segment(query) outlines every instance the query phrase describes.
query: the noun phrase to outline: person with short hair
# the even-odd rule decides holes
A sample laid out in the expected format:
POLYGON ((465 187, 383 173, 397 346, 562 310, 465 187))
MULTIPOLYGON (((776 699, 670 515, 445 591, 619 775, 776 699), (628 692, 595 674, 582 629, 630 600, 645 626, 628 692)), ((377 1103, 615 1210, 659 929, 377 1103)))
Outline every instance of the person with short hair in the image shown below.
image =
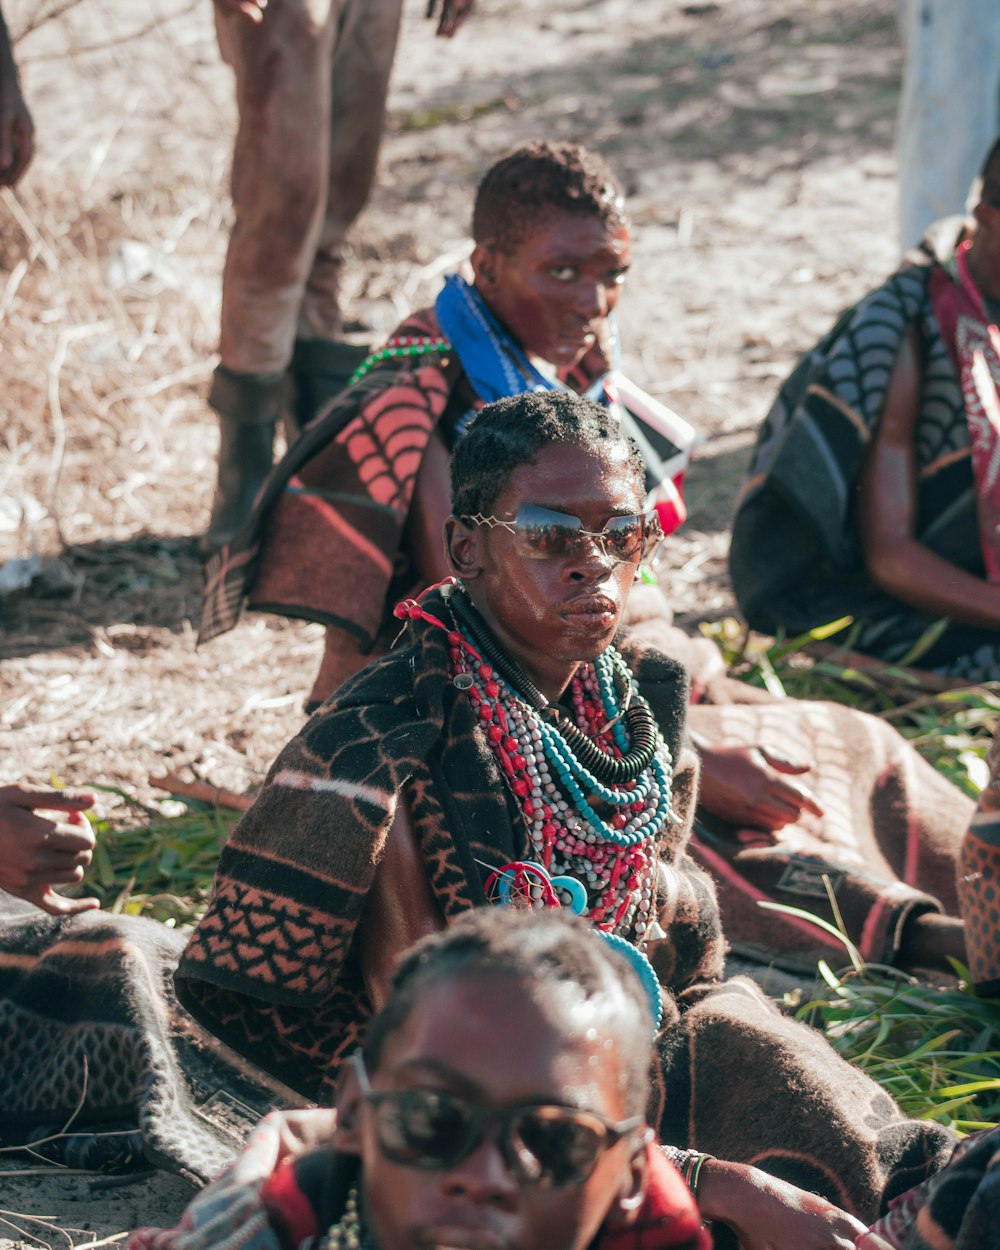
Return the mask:
POLYGON ((949 1143, 941 1127, 905 1120, 885 1093, 838 1057, 817 1033, 780 1015, 750 982, 721 983, 723 942, 711 883, 686 854, 695 796, 694 760, 683 748, 687 681, 682 667, 618 632, 639 565, 660 539, 657 515, 644 512, 644 463, 612 411, 574 394, 549 390, 499 401, 478 413, 451 459, 453 511, 444 528, 450 579, 397 608, 407 628, 399 646, 342 687, 278 756, 259 795, 223 850, 210 903, 182 958, 175 980, 181 1003, 211 1032, 307 1098, 330 1103, 344 1064, 382 1004, 398 955, 469 910, 492 904, 563 906, 582 914, 633 961, 662 1017, 653 1119, 697 1184, 704 1152, 737 1164, 752 1163, 863 1218, 874 1218, 896 1186, 924 1176, 949 1143))
POLYGON ((322 1250, 365 1244, 376 1250, 412 1250, 433 1245, 479 1250, 667 1250, 672 1247, 707 1250, 712 1241, 700 1221, 717 1213, 712 1194, 728 1193, 727 1222, 748 1250, 849 1247, 863 1225, 825 1200, 782 1183, 751 1166, 704 1161, 702 1211, 696 1207, 673 1163, 679 1152, 657 1145, 646 1123, 654 1013, 641 981, 614 947, 565 910, 484 909, 462 916, 444 932, 420 941, 396 968, 387 1000, 346 1065, 334 1113, 320 1109, 266 1117, 239 1161, 192 1203, 176 1230, 140 1230, 129 1250, 207 1250, 252 1232, 258 1250, 314 1244, 322 1250))
MULTIPOLYGON (((433 309, 416 314, 366 363, 364 375, 303 435, 268 481, 251 526, 209 564, 200 637, 202 642, 234 624, 247 596, 251 607, 324 622, 326 650, 307 705, 313 708, 391 644, 400 629, 391 611, 399 599, 449 575, 439 535, 450 510, 449 457, 482 402, 533 390, 584 392, 621 417, 630 435, 639 432, 607 372, 617 355, 614 314, 630 261, 630 228, 621 185, 601 157, 575 144, 535 142, 518 148, 493 164, 480 182, 473 212, 473 282, 449 277, 433 309)), ((839 958, 840 939, 786 911, 762 911, 761 897, 841 925, 867 961, 948 968, 947 957, 963 958, 953 867, 972 803, 932 769, 886 722, 828 703, 784 700, 762 705, 767 696, 717 674, 722 663, 713 645, 714 672, 678 630, 669 629, 669 606, 655 586, 630 594, 628 625, 640 627, 650 644, 690 665, 695 701, 689 718, 702 761, 699 829, 692 848, 719 883, 726 933, 745 952, 810 972, 819 958, 839 958), (835 884, 836 909, 828 901, 824 877, 835 884)), ((664 487, 662 464, 646 439, 646 487, 651 499, 664 487)))
POLYGON ((314 708, 373 656, 385 651, 396 631, 391 611, 401 596, 446 575, 439 537, 449 511, 448 458, 471 417, 484 403, 528 390, 559 387, 604 397, 604 381, 615 351, 612 315, 629 265, 629 229, 622 190, 602 157, 574 144, 531 143, 502 158, 483 176, 473 214, 472 284, 457 274, 448 278, 433 307, 410 315, 357 372, 354 383, 298 440, 271 476, 245 530, 208 563, 200 642, 232 627, 243 607, 322 622, 327 630, 325 655, 308 702, 314 708))

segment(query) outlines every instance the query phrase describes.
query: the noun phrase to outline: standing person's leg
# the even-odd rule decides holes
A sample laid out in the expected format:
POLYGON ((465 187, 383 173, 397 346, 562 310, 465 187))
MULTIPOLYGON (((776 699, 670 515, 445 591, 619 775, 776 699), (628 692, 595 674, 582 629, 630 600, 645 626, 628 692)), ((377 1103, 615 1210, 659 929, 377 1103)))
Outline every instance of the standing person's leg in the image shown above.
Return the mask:
POLYGON ((400 25, 402 0, 346 0, 341 12, 333 55, 330 107, 329 160, 325 213, 299 314, 293 368, 297 390, 296 412, 301 425, 310 420, 320 406, 342 388, 366 351, 337 341, 343 328, 339 300, 345 235, 367 203, 374 180, 384 124, 387 94, 400 25))
POLYGON ((287 396, 286 371, 291 358, 298 317, 323 222, 328 182, 331 72, 338 14, 344 0, 286 0, 265 10, 263 23, 254 26, 234 13, 216 10, 219 50, 235 72, 239 122, 233 158, 232 195, 235 219, 224 269, 219 364, 209 398, 220 420, 219 479, 206 546, 218 546, 233 536, 247 516, 254 496, 271 466, 273 435, 287 396))
POLYGON ((896 145, 898 169, 900 241, 903 249, 916 245, 933 220, 963 211, 968 190, 1000 125, 1000 26, 996 0, 899 0, 899 22, 905 54, 904 78, 899 110, 896 145))

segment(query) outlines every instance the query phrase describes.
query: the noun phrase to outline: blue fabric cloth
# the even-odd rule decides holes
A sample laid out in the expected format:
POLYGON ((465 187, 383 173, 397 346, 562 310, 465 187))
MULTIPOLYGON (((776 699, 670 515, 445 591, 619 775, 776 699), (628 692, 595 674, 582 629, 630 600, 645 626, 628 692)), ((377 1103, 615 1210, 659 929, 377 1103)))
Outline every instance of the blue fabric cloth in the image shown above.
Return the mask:
MULTIPOLYGON (((557 389, 570 390, 563 383, 540 372, 498 321, 474 287, 458 274, 448 276, 435 304, 435 314, 442 333, 451 343, 476 394, 487 403, 525 393, 557 389)), ((587 393, 588 397, 604 404, 609 404, 602 375, 591 386, 587 393)), ((611 321, 615 357, 618 353, 617 336, 611 321)))

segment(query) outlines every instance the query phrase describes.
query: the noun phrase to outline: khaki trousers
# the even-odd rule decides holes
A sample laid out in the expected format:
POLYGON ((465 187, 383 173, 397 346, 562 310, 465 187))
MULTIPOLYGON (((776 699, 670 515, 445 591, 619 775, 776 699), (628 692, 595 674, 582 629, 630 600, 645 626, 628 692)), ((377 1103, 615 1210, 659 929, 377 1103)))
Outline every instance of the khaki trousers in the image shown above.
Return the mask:
POLYGON ((338 295, 343 238, 369 198, 384 122, 387 89, 399 30, 402 0, 271 0, 259 27, 216 8, 216 24, 220 51, 235 73, 239 122, 233 160, 232 191, 235 219, 224 268, 220 352, 223 366, 239 374, 274 375, 286 370, 296 338, 335 340, 342 329, 338 295))

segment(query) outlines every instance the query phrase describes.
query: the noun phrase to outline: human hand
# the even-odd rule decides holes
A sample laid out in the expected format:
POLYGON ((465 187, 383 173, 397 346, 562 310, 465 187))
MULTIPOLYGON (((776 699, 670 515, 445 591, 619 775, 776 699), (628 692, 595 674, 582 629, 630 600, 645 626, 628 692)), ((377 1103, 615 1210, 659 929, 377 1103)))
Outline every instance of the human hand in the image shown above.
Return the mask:
POLYGON ((21 92, 16 69, 8 49, 0 47, 0 186, 12 186, 16 184, 30 163, 34 149, 33 139, 34 131, 32 119, 21 92))
MULTIPOLYGON (((471 12, 474 6, 475 0, 441 0, 441 10, 436 31, 436 35, 440 37, 451 38, 459 29, 471 12)), ((434 18, 438 0, 428 0, 426 12, 426 18, 434 18)))
POLYGON ((231 1180, 241 1184, 254 1184, 269 1177, 281 1163, 310 1150, 330 1143, 336 1123, 336 1110, 331 1107, 290 1111, 271 1111, 259 1122, 252 1132, 243 1151, 232 1167, 231 1180))
POLYGON ((791 761, 761 746, 744 746, 727 748, 705 747, 701 749, 702 765, 699 801, 709 813, 738 826, 774 831, 796 822, 804 811, 820 817, 825 813, 806 785, 783 779, 810 771, 812 764, 791 761))
POLYGON ((825 1199, 781 1180, 752 1166, 709 1159, 702 1166, 698 1187, 698 1204, 704 1218, 726 1224, 736 1233, 742 1250, 854 1250, 856 1239, 867 1231, 862 1223, 825 1199))
POLYGON ((260 25, 264 20, 268 0, 213 0, 217 7, 222 13, 247 21, 255 25, 260 25))
POLYGON ((54 886, 82 881, 97 841, 83 812, 94 804, 94 795, 88 792, 57 790, 24 784, 0 787, 0 888, 37 905, 53 915, 68 915, 100 907, 97 898, 69 899, 55 892, 54 886), (52 820, 40 815, 40 811, 67 813, 64 820, 52 820))

